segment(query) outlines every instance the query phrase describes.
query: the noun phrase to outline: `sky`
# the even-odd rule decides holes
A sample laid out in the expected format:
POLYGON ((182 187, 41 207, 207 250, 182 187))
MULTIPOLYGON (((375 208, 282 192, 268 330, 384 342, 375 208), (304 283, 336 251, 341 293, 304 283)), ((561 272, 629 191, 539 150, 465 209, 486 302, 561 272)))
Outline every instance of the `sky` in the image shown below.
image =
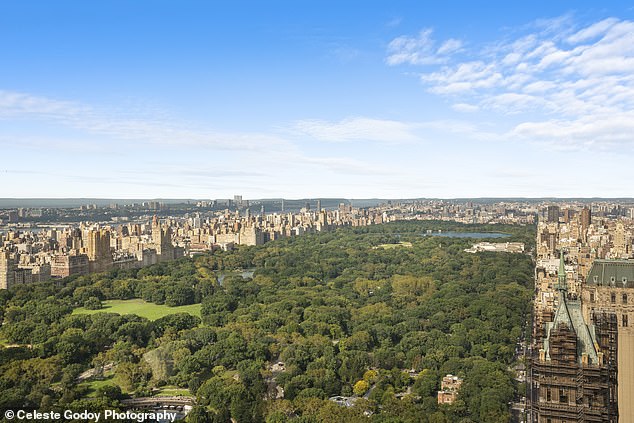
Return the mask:
POLYGON ((565 1, 502 2, 488 1, 176 1, 21 1, 0 1, 0 197, 183 198, 272 198, 571 197, 634 197, 634 7, 627 2, 565 1))

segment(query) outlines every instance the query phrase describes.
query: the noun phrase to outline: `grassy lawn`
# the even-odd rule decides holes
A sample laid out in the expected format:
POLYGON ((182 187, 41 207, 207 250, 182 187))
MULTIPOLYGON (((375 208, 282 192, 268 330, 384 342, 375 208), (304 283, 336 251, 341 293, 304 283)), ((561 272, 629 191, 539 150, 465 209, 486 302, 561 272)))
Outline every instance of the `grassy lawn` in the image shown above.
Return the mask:
POLYGON ((382 244, 375 248, 390 249, 401 247, 412 247, 412 243, 410 242, 398 242, 400 243, 390 244, 382 244))
POLYGON ((181 388, 174 386, 166 386, 162 388, 161 388, 160 392, 153 396, 190 396, 191 394, 189 390, 187 389, 181 388))
POLYGON ((97 390, 101 387, 110 385, 115 386, 119 385, 114 381, 114 375, 111 371, 110 375, 102 379, 93 379, 81 383, 80 386, 85 386, 89 388, 89 391, 87 395, 88 398, 92 398, 96 396, 97 390))
POLYGON ((118 313, 119 314, 135 314, 153 321, 165 316, 178 313, 188 313, 195 316, 200 317, 201 304, 197 304, 175 307, 169 307, 165 305, 160 305, 146 302, 140 299, 132 299, 130 300, 109 300, 103 302, 104 306, 101 310, 88 310, 82 307, 77 308, 73 310, 73 314, 92 314, 102 312, 118 313))

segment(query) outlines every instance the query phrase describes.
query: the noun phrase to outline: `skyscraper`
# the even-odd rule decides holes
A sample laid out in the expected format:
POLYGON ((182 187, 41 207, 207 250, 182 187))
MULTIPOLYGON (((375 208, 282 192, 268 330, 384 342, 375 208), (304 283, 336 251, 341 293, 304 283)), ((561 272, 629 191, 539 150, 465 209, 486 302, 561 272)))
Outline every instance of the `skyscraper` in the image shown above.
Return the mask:
POLYGON ((550 223, 555 223, 559 222, 560 210, 559 206, 553 205, 547 207, 547 221, 550 223))
POLYGON ((584 232, 587 230, 591 223, 591 211, 588 207, 584 207, 581 211, 580 219, 581 223, 581 226, 584 232))
POLYGON ((0 289, 7 289, 11 287, 15 282, 15 272, 16 268, 15 261, 11 257, 10 253, 6 251, 0 251, 0 289))
POLYGON ((157 253, 159 261, 171 260, 175 258, 174 253, 174 247, 172 243, 172 233, 170 225, 161 225, 156 215, 154 215, 152 222, 152 241, 157 253))
POLYGON ((106 229, 88 229, 86 235, 86 243, 85 250, 89 260, 89 272, 102 272, 110 269, 112 265, 113 259, 110 247, 111 232, 106 229))

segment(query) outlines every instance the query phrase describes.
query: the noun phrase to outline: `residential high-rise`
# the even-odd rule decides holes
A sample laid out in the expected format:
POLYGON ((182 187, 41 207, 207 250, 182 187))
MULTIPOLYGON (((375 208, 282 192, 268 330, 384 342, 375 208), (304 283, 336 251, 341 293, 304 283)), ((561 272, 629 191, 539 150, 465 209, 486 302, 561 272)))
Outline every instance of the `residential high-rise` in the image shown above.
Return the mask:
POLYGON ((591 210, 587 207, 585 207, 581 210, 580 219, 581 226, 584 231, 587 230, 591 223, 591 210))
POLYGON ((634 260, 595 260, 582 287, 582 299, 584 316, 591 316, 595 313, 609 313, 615 315, 617 321, 618 339, 617 351, 618 373, 619 423, 634 423, 634 366, 634 260))
POLYGON ((161 225, 156 215, 152 219, 152 239, 153 245, 156 250, 159 261, 173 260, 175 258, 174 247, 172 243, 172 231, 170 225, 161 225))
POLYGON ((547 207, 547 221, 550 223, 555 223, 559 222, 560 210, 559 206, 553 205, 547 207))
POLYGON ((89 260, 88 256, 84 254, 70 255, 60 255, 52 256, 51 265, 51 277, 62 278, 74 275, 85 275, 89 273, 89 260))
POLYGON ((617 400, 617 324, 615 314, 596 312, 591 316, 593 324, 589 326, 584 319, 580 300, 568 294, 562 251, 560 258, 557 287, 558 295, 558 305, 552 322, 546 322, 542 338, 537 341, 538 348, 530 358, 528 385, 528 399, 529 423, 566 423, 596 422, 617 423, 619 419, 617 400))
POLYGON ((15 281, 15 273, 16 267, 15 260, 13 259, 8 251, 0 251, 0 289, 7 289, 14 285, 15 281))
POLYGON ((111 232, 106 229, 87 229, 85 250, 89 260, 89 272, 101 272, 109 270, 112 266, 113 259, 110 246, 111 232))

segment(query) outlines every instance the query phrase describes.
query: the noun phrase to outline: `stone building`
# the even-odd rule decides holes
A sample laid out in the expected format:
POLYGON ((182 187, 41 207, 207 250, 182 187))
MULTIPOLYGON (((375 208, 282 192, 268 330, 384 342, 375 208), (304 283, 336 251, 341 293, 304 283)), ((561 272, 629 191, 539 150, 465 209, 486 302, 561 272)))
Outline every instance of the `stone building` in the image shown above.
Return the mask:
POLYGON ((568 294, 563 255, 562 251, 560 258, 560 264, 557 288, 558 294, 558 302, 553 321, 544 323, 544 329, 530 360, 528 384, 528 421, 534 423, 545 423, 600 422, 615 423, 619 422, 617 402, 617 331, 616 316, 612 313, 603 313, 596 311, 591 315, 593 324, 588 324, 584 319, 580 300, 568 294))
POLYGON ((85 275, 89 273, 89 259, 87 255, 83 254, 79 254, 77 255, 56 255, 52 257, 51 266, 51 277, 63 278, 73 275, 85 275))
POLYGON ((617 323, 618 339, 617 359, 618 367, 618 390, 620 423, 634 423, 634 260, 596 260, 593 265, 583 286, 582 293, 583 315, 587 319, 598 313, 609 313, 614 315, 617 323))
POLYGON ((459 390, 463 382, 463 379, 453 375, 448 374, 441 380, 441 390, 437 394, 437 398, 438 404, 451 404, 457 400, 459 390))
POLYGON ((10 253, 7 251, 0 251, 0 289, 7 289, 15 284, 15 276, 16 264, 10 253))

